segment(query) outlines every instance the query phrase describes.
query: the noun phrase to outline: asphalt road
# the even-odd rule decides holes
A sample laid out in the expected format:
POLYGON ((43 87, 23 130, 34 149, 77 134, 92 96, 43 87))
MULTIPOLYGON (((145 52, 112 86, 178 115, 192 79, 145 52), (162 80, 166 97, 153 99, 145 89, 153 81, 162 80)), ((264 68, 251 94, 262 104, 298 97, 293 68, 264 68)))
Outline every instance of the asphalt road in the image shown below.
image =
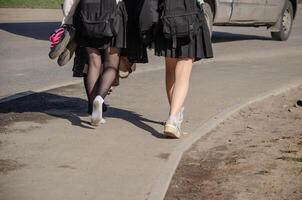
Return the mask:
MULTIPOLYGON (((71 68, 73 63, 70 63, 64 67, 58 67, 55 61, 48 59, 49 44, 48 39, 49 33, 59 25, 60 16, 60 12, 55 10, 37 10, 33 13, 29 10, 1 10, 0 23, 0 99, 22 92, 31 91, 40 91, 47 88, 51 88, 69 83, 82 81, 79 78, 72 78, 71 68)), ((271 40, 269 32, 264 28, 214 27, 213 43, 215 58, 211 60, 207 60, 211 65, 215 66, 215 62, 234 61, 243 60, 241 61, 253 60, 257 61, 262 59, 269 60, 280 60, 280 62, 290 58, 294 64, 301 63, 302 47, 301 48, 302 20, 301 13, 296 19, 294 28, 290 40, 286 42, 279 42, 271 40)), ((153 52, 150 50, 150 64, 144 65, 139 65, 138 71, 151 71, 163 68, 163 59, 153 56, 153 52)), ((195 65, 204 65, 202 61, 195 65)), ((250 63, 246 66, 241 67, 250 67, 250 63)))

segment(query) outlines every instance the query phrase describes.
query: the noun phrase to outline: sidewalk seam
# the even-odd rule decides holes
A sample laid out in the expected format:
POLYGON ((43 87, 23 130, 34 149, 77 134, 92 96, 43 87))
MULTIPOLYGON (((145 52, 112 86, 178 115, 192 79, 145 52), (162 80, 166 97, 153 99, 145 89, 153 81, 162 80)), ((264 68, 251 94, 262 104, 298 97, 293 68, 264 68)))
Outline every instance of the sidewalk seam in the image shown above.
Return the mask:
MULTIPOLYGON (((64 82, 60 84, 56 84, 48 87, 45 87, 33 90, 27 91, 22 92, 5 97, 2 97, 4 98, 0 100, 0 104, 28 96, 35 93, 45 92, 46 91, 56 89, 63 87, 71 86, 72 85, 76 85, 81 83, 84 81, 81 79, 79 80, 72 81, 66 82, 64 82)), ((151 72, 163 70, 165 68, 162 66, 160 67, 153 68, 151 69, 139 70, 136 72, 133 73, 138 74, 139 74, 151 72)))

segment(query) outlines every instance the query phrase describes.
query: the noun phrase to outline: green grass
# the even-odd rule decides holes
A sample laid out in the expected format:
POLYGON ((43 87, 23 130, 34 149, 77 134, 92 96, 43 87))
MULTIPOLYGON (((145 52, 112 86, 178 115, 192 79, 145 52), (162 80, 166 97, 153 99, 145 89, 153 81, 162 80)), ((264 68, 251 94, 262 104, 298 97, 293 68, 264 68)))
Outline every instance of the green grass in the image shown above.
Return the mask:
POLYGON ((64 0, 0 0, 0 7, 5 8, 60 8, 61 2, 62 4, 64 0))

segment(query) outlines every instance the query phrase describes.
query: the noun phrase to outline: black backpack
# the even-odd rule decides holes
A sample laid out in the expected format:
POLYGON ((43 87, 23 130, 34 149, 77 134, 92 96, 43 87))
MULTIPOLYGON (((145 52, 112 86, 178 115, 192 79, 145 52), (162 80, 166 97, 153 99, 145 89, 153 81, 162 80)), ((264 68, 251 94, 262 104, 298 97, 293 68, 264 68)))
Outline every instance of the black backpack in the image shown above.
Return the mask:
POLYGON ((172 39, 173 43, 173 48, 177 48, 177 38, 189 38, 192 40, 201 27, 201 23, 203 19, 200 5, 197 2, 197 0, 164 0, 161 6, 162 11, 163 10, 161 19, 163 24, 163 33, 166 39, 172 39))
POLYGON ((116 0, 81 0, 81 10, 80 14, 82 23, 81 31, 83 35, 94 38, 112 37, 117 35, 119 27, 119 23, 121 22, 121 17, 118 11, 117 6, 116 0))

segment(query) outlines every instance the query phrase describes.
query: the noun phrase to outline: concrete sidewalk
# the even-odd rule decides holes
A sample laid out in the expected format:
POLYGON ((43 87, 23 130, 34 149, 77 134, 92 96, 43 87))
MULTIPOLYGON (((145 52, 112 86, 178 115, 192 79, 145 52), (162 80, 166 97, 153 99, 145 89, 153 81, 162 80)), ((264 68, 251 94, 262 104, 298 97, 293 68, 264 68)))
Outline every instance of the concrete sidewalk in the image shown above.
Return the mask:
POLYGON ((191 133, 180 140, 172 140, 163 138, 161 133, 163 128, 161 122, 167 118, 167 105, 163 86, 164 71, 148 72, 135 75, 122 83, 107 100, 111 106, 110 111, 106 113, 107 123, 95 129, 89 126, 89 117, 85 115, 86 107, 85 97, 82 85, 76 85, 36 94, 0 105, 2 126, 6 134, 2 135, 0 157, 4 160, 13 160, 17 162, 18 170, 12 171, 5 176, 1 176, 0 182, 1 188, 0 199, 14 200, 57 199, 123 199, 127 200, 156 199, 161 199, 177 164, 178 158, 188 145, 205 133, 199 131, 201 126, 206 126, 207 121, 222 112, 236 105, 243 104, 251 99, 278 88, 301 81, 302 71, 297 61, 287 61, 275 63, 262 61, 256 62, 250 60, 249 67, 242 67, 242 63, 238 62, 231 65, 227 63, 215 62, 215 69, 212 63, 194 67, 191 83, 192 85, 186 108, 184 130, 191 133))
MULTIPOLYGON (((216 54, 216 58, 212 61, 200 62, 194 66, 191 82, 190 93, 186 102, 185 121, 183 125, 184 130, 190 134, 179 140, 172 140, 164 138, 161 133, 163 129, 162 122, 166 119, 168 110, 164 86, 164 71, 161 62, 153 62, 147 66, 151 70, 145 70, 135 73, 121 84, 106 100, 110 104, 110 108, 106 115, 107 123, 95 129, 89 125, 89 117, 86 113, 86 99, 82 84, 74 85, 34 94, 18 99, 0 104, 0 169, 4 172, 0 173, 0 199, 11 200, 52 200, 56 199, 73 200, 114 200, 118 199, 129 200, 140 200, 144 199, 159 200, 163 198, 166 190, 183 151, 232 112, 251 101, 270 95, 274 91, 281 91, 301 83, 302 79, 301 61, 302 49, 302 40, 300 36, 302 29, 300 20, 295 29, 290 41, 283 43, 271 41, 266 37, 255 37, 228 34, 228 39, 218 37, 214 45, 216 54)), ((248 35, 249 29, 233 29, 248 35)))

